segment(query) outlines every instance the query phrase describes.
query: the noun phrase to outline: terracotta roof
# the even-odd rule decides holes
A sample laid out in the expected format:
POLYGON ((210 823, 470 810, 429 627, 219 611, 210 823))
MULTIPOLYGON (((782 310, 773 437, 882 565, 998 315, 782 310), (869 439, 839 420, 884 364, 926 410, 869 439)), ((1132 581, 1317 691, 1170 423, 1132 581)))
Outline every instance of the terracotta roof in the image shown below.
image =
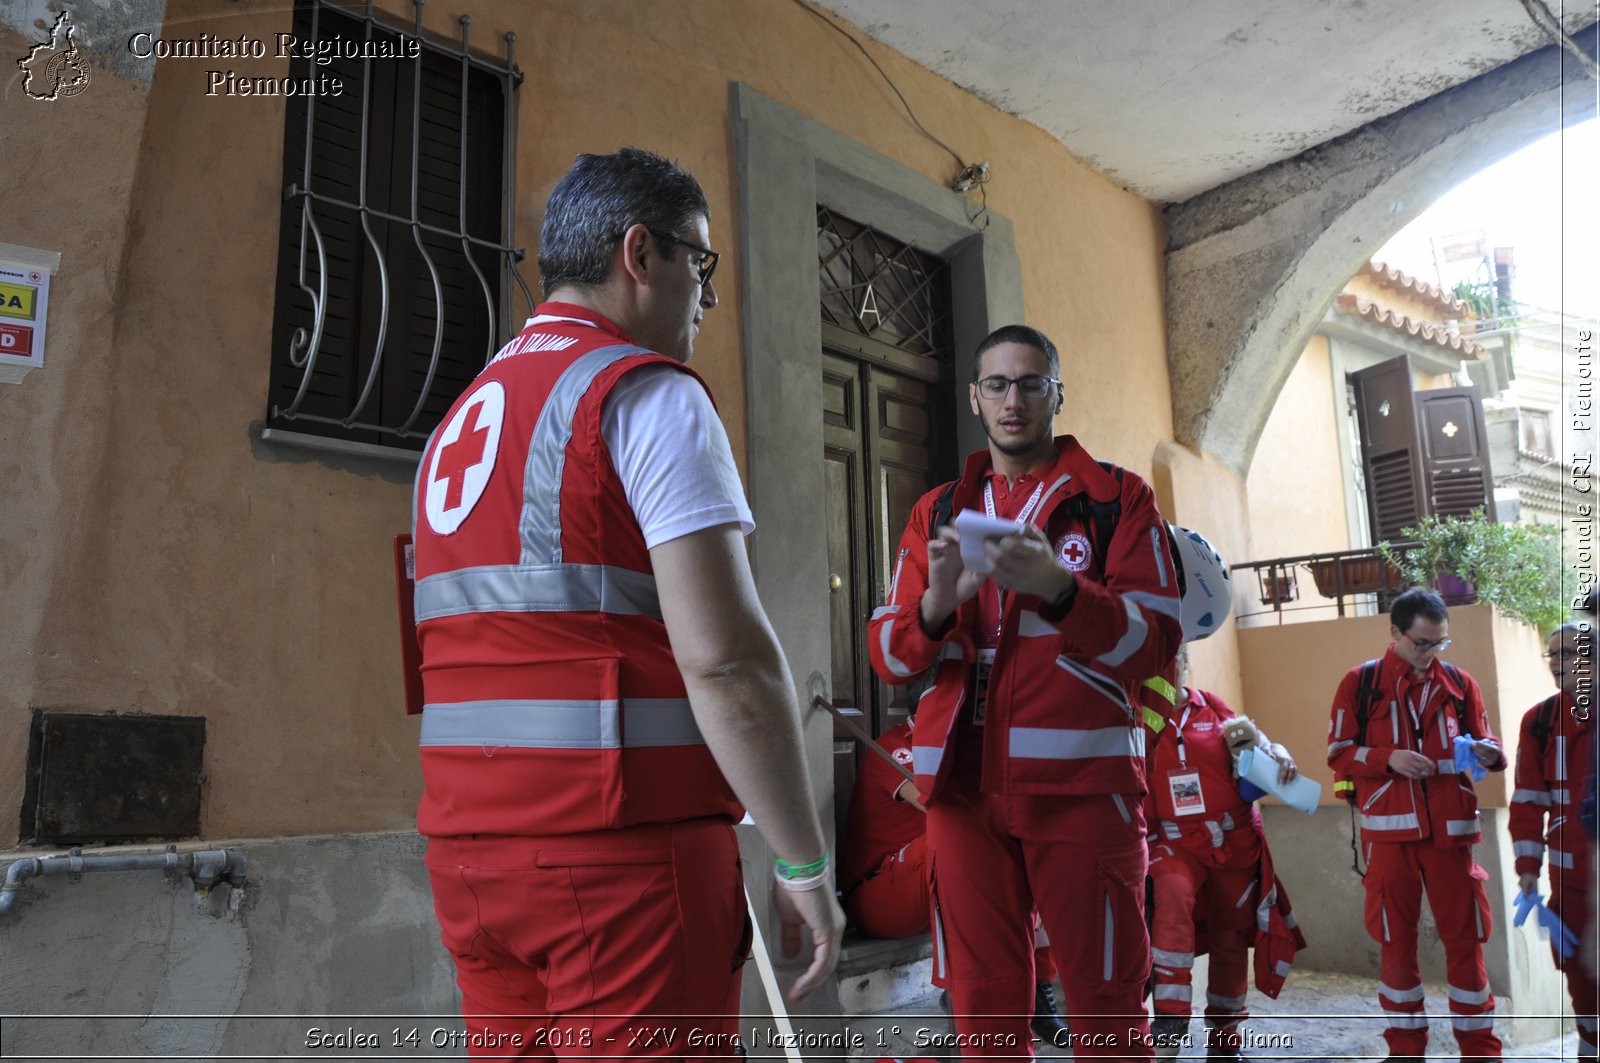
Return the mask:
POLYGON ((1486 349, 1458 335, 1452 335, 1445 327, 1414 320, 1402 313, 1365 300, 1349 293, 1343 293, 1335 298, 1335 308, 1341 312, 1388 328, 1403 335, 1451 350, 1465 360, 1479 360, 1489 356, 1486 349))
POLYGON ((1459 318, 1466 316, 1469 310, 1468 304, 1451 293, 1376 260, 1372 260, 1363 265, 1360 274, 1373 278, 1379 284, 1394 291, 1411 295, 1431 303, 1443 316, 1459 318))

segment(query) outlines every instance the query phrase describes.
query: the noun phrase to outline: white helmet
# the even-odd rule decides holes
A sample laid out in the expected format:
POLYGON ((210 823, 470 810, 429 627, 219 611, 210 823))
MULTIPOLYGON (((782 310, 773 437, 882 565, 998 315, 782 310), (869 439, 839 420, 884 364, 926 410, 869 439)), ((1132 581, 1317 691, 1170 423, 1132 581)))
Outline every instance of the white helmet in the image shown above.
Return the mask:
POLYGON ((1207 539, 1197 532, 1168 523, 1169 547, 1177 569, 1181 594, 1180 617, 1184 642, 1197 641, 1208 637, 1221 627, 1231 611, 1231 579, 1226 563, 1207 539))

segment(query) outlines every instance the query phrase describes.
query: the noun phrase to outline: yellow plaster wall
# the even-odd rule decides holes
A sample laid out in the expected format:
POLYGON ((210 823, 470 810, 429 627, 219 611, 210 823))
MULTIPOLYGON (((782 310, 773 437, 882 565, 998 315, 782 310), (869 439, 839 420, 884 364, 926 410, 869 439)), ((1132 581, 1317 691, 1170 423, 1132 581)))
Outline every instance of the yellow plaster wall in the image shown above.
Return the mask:
MULTIPOLYGON (((282 101, 204 96, 205 71, 219 60, 159 60, 148 96, 100 75, 82 96, 25 114, 14 93, 1 100, 15 201, 45 204, 36 217, 12 218, 5 239, 63 249, 48 368, 0 391, 7 471, 0 512, 22 549, 4 564, 32 589, 7 605, 11 643, 0 654, 0 822, 16 824, 27 706, 199 714, 208 720, 204 835, 222 837, 407 827, 419 793, 414 721, 402 716, 388 537, 409 525, 409 472, 262 448, 255 435, 265 411, 281 181, 282 101)), ((435 0, 425 7, 426 25, 454 38, 458 14, 471 11, 473 43, 493 49, 510 29, 527 79, 519 93, 517 238, 533 252, 544 197, 576 153, 637 144, 677 157, 703 181, 713 208, 712 244, 726 253, 739 247, 730 86, 736 79, 943 184, 956 164, 914 129, 892 92, 849 43, 799 6, 751 0, 435 0)), ((990 162, 989 207, 1014 221, 1028 317, 1063 348, 1068 399, 1064 424, 1097 453, 1144 473, 1171 430, 1162 305, 1164 227, 1157 207, 1100 176, 1036 128, 1002 113, 885 48, 866 42, 926 124, 970 159, 990 162)), ((722 306, 707 319, 694 362, 716 391, 738 455, 745 441, 744 359, 737 261, 717 274, 722 306)), ((167 37, 270 35, 289 27, 288 6, 173 0, 162 31, 167 37)), ((246 76, 284 76, 287 61, 219 61, 246 76)))
POLYGON ((1336 417, 1328 341, 1325 336, 1313 335, 1279 395, 1265 427, 1246 480, 1254 561, 1349 549, 1345 494, 1336 434, 1346 430, 1336 417))

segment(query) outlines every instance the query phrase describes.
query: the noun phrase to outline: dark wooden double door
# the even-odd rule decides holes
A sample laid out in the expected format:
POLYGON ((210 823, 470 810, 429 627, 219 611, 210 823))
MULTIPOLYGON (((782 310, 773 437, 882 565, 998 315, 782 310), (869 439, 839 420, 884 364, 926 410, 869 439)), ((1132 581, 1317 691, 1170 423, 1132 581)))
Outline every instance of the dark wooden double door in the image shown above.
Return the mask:
MULTIPOLYGON (((907 715, 905 691, 881 682, 871 668, 867 648, 867 623, 874 609, 885 602, 907 519, 915 502, 932 487, 955 476, 951 393, 948 366, 879 347, 856 338, 846 346, 838 341, 824 345, 823 386, 825 501, 832 656, 831 697, 834 705, 874 736, 898 725, 907 715)), ((856 744, 849 729, 835 720, 834 732, 836 807, 844 809, 854 777, 856 744)))

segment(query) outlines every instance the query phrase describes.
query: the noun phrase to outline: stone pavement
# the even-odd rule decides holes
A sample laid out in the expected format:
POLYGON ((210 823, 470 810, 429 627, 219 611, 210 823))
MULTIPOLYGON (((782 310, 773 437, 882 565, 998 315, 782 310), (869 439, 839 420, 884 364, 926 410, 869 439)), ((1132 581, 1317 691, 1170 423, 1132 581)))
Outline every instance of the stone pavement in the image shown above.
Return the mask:
MULTIPOLYGON (((1376 983, 1371 978, 1337 974, 1297 971, 1277 1001, 1251 990, 1246 1059, 1318 1063, 1351 1060, 1383 1060, 1387 1054, 1381 1018, 1374 1018, 1376 983)), ((847 1025, 865 1044, 849 1053, 852 1059, 928 1057, 944 1060, 957 1058, 955 1051, 938 1044, 952 1030, 948 1017, 941 1011, 936 992, 915 1003, 874 1016, 855 1016, 847 1025)), ((1509 1016, 1498 1015, 1495 1028, 1505 1042, 1504 1059, 1536 1063, 1575 1060, 1577 1049, 1571 1019, 1537 1018, 1513 1022, 1509 1016), (1565 1030, 1563 1036, 1549 1036, 1556 1029, 1565 1030), (1528 1036, 1548 1039, 1527 1042, 1528 1036)), ((1427 994, 1431 1034, 1428 1058, 1454 1061, 1457 1057, 1450 1032, 1444 986, 1429 985, 1427 994)), ((1191 1023, 1190 1046, 1179 1055, 1182 1060, 1205 1059, 1203 1023, 1198 1018, 1191 1023)), ((1070 1059, 1070 1052, 1035 1044, 1040 1059, 1070 1059)), ((1197 984, 1205 984, 1197 969, 1197 984)))

